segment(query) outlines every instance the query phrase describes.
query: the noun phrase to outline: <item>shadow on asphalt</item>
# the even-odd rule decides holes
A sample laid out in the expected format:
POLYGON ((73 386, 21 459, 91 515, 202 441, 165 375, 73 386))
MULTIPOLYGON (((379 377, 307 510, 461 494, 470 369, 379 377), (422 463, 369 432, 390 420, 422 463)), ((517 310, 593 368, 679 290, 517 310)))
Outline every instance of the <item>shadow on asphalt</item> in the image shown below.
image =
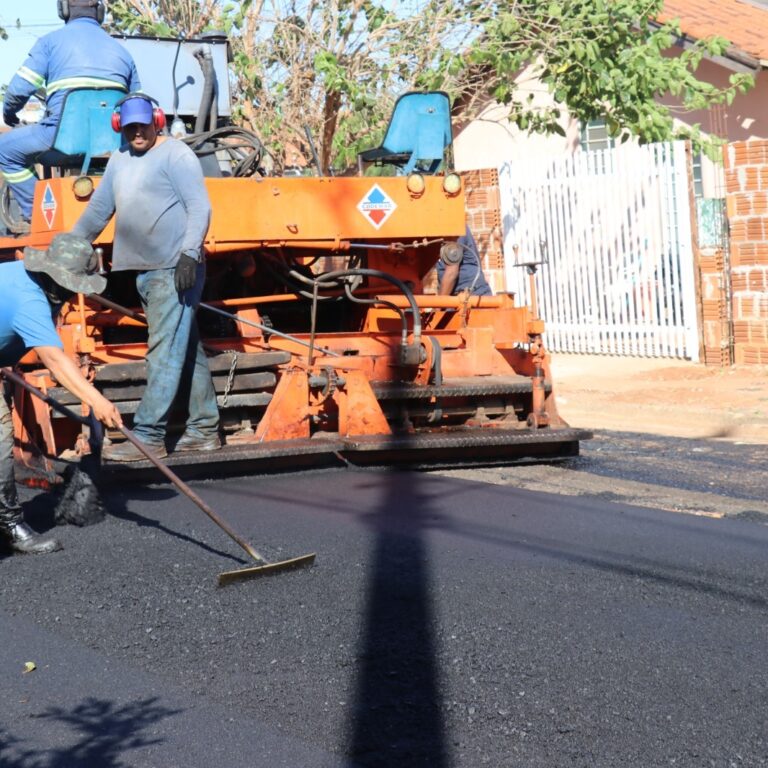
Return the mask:
POLYGON ((359 656, 361 663, 350 729, 349 756, 360 766, 426 766, 443 768, 448 764, 444 724, 438 702, 442 701, 435 649, 434 629, 436 625, 430 598, 428 559, 422 532, 434 522, 436 514, 427 495, 419 492, 417 475, 392 472, 380 507, 368 513, 366 522, 374 531, 374 543, 366 603, 367 610, 359 656))
MULTIPOLYGON (((146 503, 151 508, 151 502, 162 501, 179 495, 175 488, 167 487, 133 487, 128 494, 125 490, 104 492, 101 495, 107 511, 107 515, 133 523, 140 527, 149 527, 184 542, 192 544, 209 553, 215 554, 240 565, 250 563, 247 559, 237 556, 166 526, 159 520, 147 517, 128 508, 128 502, 132 502, 133 508, 146 503)), ((38 533, 47 533, 55 527, 54 512, 59 496, 58 492, 37 493, 33 498, 23 504, 24 516, 28 524, 38 533)), ((190 501, 190 515, 199 514, 190 501)))
POLYGON ((124 757, 132 750, 144 748, 163 741, 142 733, 148 729, 154 729, 160 720, 179 714, 184 710, 168 708, 157 703, 159 698, 154 697, 119 706, 108 700, 89 698, 70 710, 60 707, 52 707, 36 715, 37 720, 48 721, 47 729, 54 723, 65 724, 76 735, 77 741, 68 746, 40 749, 26 745, 25 741, 15 737, 8 732, 0 729, 0 764, 5 768, 72 768, 76 766, 92 766, 100 768, 125 768, 124 757))

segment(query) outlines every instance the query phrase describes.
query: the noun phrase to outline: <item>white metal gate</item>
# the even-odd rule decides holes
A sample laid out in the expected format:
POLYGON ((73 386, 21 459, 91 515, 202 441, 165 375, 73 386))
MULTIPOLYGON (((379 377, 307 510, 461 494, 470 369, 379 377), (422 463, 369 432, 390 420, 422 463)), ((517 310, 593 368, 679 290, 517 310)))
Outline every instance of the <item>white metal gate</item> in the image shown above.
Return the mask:
POLYGON ((499 170, 507 290, 529 300, 526 269, 520 265, 536 261, 536 288, 539 313, 546 323, 545 343, 551 351, 685 358, 698 361, 699 343, 686 149, 684 141, 643 146, 629 145, 596 152, 580 152, 567 156, 506 163, 499 170))

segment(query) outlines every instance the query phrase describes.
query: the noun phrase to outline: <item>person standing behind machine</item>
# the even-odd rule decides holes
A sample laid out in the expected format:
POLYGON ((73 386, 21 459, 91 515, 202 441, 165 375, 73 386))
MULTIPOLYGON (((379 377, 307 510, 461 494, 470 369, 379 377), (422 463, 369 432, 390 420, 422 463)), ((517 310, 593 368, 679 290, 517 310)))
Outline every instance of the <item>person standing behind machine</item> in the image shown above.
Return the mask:
MULTIPOLYGON (((134 417, 134 432, 159 458, 167 455, 165 443, 167 423, 175 399, 185 400, 189 415, 184 433, 173 449, 179 451, 220 449, 218 406, 210 372, 200 340, 195 314, 204 287, 205 269, 202 246, 209 224, 211 209, 199 160, 186 144, 161 134, 166 118, 155 100, 144 94, 129 94, 114 108, 113 129, 121 131, 125 144, 109 158, 104 175, 72 232, 92 242, 115 215, 115 231, 112 255, 112 271, 135 271, 136 286, 148 325, 147 386, 134 417)), ((130 442, 105 447, 103 455, 112 461, 133 461, 145 458, 130 442)))
POLYGON ((457 239, 456 243, 446 243, 441 247, 440 256, 437 265, 438 287, 438 295, 455 295, 468 290, 471 295, 479 296, 492 295, 492 291, 484 276, 476 242, 467 225, 465 234, 457 239))
POLYGON ((18 227, 18 234, 28 231, 31 218, 36 175, 33 168, 36 157, 53 146, 66 92, 76 88, 113 88, 127 92, 140 90, 141 86, 134 61, 124 46, 109 36, 100 26, 104 18, 104 6, 101 0, 57 0, 58 15, 66 22, 64 26, 40 38, 33 47, 28 57, 13 77, 4 96, 3 117, 6 124, 12 127, 20 122, 17 114, 36 91, 43 89, 46 94, 46 112, 37 124, 20 127, 0 137, 0 170, 19 206, 24 221, 18 227))

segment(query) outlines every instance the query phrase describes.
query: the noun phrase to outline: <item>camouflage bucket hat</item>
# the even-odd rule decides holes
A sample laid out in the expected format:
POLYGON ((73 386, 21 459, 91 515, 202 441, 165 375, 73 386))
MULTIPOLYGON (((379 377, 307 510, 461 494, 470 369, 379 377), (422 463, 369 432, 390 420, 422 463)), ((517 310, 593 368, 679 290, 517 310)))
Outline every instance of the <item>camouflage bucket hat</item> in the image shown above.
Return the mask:
POLYGON ((106 278, 98 274, 98 260, 91 245, 87 240, 69 233, 63 233, 55 236, 47 250, 40 250, 29 247, 24 248, 24 264, 27 271, 46 273, 59 285, 76 293, 101 293, 105 288, 107 283, 106 278))

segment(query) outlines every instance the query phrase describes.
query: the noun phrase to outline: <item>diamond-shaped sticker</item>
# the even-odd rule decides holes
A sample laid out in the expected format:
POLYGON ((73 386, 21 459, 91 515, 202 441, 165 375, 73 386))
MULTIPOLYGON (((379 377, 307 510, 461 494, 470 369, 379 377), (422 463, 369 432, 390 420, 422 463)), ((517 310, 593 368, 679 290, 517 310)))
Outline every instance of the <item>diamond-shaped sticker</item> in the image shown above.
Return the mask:
POLYGON ((393 213, 397 207, 396 203, 384 192, 378 184, 374 185, 360 202, 357 207, 366 219, 378 230, 393 213))
POLYGON ((50 230, 52 228, 55 215, 57 208, 57 202, 51 188, 50 184, 47 182, 41 204, 42 214, 50 230))

